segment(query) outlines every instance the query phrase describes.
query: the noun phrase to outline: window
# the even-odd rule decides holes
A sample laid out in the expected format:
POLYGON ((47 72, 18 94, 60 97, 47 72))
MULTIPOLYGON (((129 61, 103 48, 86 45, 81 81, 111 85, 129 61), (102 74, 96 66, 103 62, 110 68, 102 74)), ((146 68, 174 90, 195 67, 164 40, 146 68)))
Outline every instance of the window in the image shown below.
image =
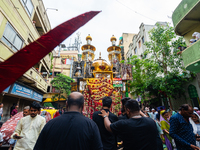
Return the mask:
POLYGON ((21 49, 23 45, 23 41, 24 42, 20 36, 19 35, 10 24, 11 23, 7 23, 2 39, 2 41, 8 45, 9 47, 15 51, 17 51, 21 49))
POLYGON ((144 37, 142 37, 142 43, 146 42, 144 41, 144 37))
POLYGON ((138 43, 140 49, 141 45, 141 39, 138 43))
POLYGON ((21 0, 22 3, 29 16, 31 17, 33 11, 33 7, 34 8, 31 0, 21 0))
POLYGON ((134 54, 137 54, 137 46, 134 50, 134 54))

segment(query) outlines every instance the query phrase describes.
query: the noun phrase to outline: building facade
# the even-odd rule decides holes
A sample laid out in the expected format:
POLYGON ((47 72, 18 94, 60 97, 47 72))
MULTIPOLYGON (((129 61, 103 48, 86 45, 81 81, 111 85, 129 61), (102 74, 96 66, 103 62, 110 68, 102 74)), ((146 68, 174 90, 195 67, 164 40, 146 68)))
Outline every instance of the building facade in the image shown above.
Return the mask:
POLYGON ((121 49, 122 60, 126 60, 126 53, 127 53, 129 49, 129 45, 132 41, 133 37, 135 34, 131 33, 123 33, 121 37, 119 39, 119 45, 121 49))
POLYGON ((192 82, 186 86, 186 91, 188 92, 188 96, 193 106, 199 107, 200 101, 199 103, 200 91, 200 55, 199 51, 200 47, 200 40, 198 40, 194 43, 192 44, 190 43, 190 39, 194 39, 196 38, 191 35, 195 32, 199 32, 200 34, 200 22, 198 21, 200 18, 200 0, 194 0, 190 1, 186 0, 182 0, 181 2, 174 11, 172 17, 173 22, 176 35, 183 36, 187 45, 186 49, 182 51, 181 55, 182 55, 184 65, 186 69, 192 72, 197 73, 196 78, 195 77, 196 82, 192 82))
MULTIPOLYGON (((51 29, 50 23, 47 16, 44 5, 42 0, 19 0, 15 1, 11 0, 2 0, 0 3, 0 62, 4 61, 25 46, 39 38, 42 35, 47 32, 51 29)), ((4 103, 4 114, 3 121, 7 120, 10 115, 10 107, 16 102, 19 106, 19 111, 21 111, 25 105, 29 105, 33 101, 41 102, 43 98, 43 94, 47 92, 48 82, 47 82, 50 72, 49 72, 51 64, 51 52, 31 68, 21 77, 13 84, 11 85, 0 94, 0 101, 4 103)))
MULTIPOLYGON (((148 32, 155 27, 157 26, 155 25, 147 25, 142 23, 139 28, 139 30, 138 34, 135 34, 132 39, 131 43, 129 44, 129 48, 126 54, 126 58, 130 58, 131 56, 136 55, 140 58, 147 58, 151 57, 147 55, 147 56, 144 55, 145 49, 146 51, 146 46, 144 44, 146 41, 150 41, 149 37, 149 33, 148 32)), ((167 25, 167 23, 165 22, 157 22, 156 24, 158 23, 163 25, 167 25)))

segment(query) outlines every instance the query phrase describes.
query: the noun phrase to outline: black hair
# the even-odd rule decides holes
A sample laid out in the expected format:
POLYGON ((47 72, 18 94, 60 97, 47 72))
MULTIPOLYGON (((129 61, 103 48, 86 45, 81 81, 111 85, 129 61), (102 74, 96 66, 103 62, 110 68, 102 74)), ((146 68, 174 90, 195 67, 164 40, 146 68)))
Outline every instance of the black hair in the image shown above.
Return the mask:
POLYGON ((167 109, 162 115, 166 115, 164 114, 168 113, 167 109))
POLYGON ((194 115, 198 117, 199 116, 195 113, 191 114, 194 115))
POLYGON ((103 106, 110 108, 112 103, 112 98, 108 96, 104 97, 102 100, 103 106))
POLYGON ((69 95, 67 102, 69 108, 70 107, 73 105, 78 106, 78 108, 81 108, 83 106, 84 102, 84 98, 81 94, 78 98, 75 99, 73 98, 69 95))
POLYGON ((129 97, 125 97, 121 99, 122 105, 125 105, 126 102, 132 98, 129 97))
POLYGON ((179 110, 181 111, 182 109, 187 111, 189 108, 189 107, 193 107, 192 106, 188 104, 184 104, 180 106, 179 110))
POLYGON ((131 112, 135 112, 140 110, 140 108, 138 102, 135 100, 131 99, 129 100, 125 103, 125 107, 131 111, 131 112))
POLYGON ((124 113, 125 111, 125 109, 123 108, 121 108, 121 113, 124 113))
POLYGON ((30 109, 33 108, 38 110, 39 112, 41 108, 41 105, 38 103, 34 101, 34 102, 30 104, 30 109))
POLYGON ((1 106, 3 103, 0 103, 1 106))

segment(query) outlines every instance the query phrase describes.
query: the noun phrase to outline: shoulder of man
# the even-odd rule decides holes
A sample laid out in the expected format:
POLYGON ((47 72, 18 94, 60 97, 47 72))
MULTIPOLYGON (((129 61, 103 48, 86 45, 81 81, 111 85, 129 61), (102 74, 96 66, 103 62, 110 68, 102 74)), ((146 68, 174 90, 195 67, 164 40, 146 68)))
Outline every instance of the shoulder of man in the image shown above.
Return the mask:
POLYGON ((37 115, 38 119, 43 120, 47 120, 45 118, 39 115, 37 115))
POLYGON ((92 116, 97 115, 102 113, 99 111, 96 111, 92 114, 94 115, 92 116))
POLYGON ((118 120, 118 119, 117 115, 116 115, 111 112, 109 112, 109 116, 110 116, 116 120, 118 120))
POLYGON ((169 121, 176 121, 178 122, 182 119, 180 117, 182 116, 178 116, 181 114, 176 113, 178 114, 175 114, 171 116, 169 121))
POLYGON ((142 117, 145 121, 147 123, 151 123, 156 125, 155 121, 152 119, 148 117, 142 117))

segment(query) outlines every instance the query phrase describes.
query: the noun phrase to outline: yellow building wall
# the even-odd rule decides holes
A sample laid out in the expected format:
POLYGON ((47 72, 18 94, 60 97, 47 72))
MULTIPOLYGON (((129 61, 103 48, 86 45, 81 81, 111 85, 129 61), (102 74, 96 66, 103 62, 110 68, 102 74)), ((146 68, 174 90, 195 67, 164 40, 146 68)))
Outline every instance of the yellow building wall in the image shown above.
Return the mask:
MULTIPOLYGON (((49 20, 48 21, 46 16, 44 16, 45 9, 44 8, 42 1, 34 0, 32 0, 32 2, 34 7, 31 18, 29 16, 21 2, 21 0, 0 0, 0 60, 5 60, 7 59, 15 53, 11 48, 4 43, 1 39, 3 35, 7 22, 9 22, 15 30, 21 37, 24 41, 24 46, 29 44, 28 39, 32 42, 40 37, 40 36, 36 28, 32 22, 32 20, 36 12, 40 20, 40 16, 40 14, 43 14, 42 18, 43 17, 47 20, 46 21, 39 20, 41 21, 42 26, 44 31, 45 30, 50 30, 50 25, 51 24, 47 25, 49 20), (38 12, 37 7, 42 11, 43 12, 38 12)), ((37 83, 36 85, 38 89, 42 90, 42 91, 46 92, 48 84, 42 76, 33 68, 32 68, 26 72, 24 76, 28 76, 37 83), (32 72, 31 74, 29 73, 32 72)), ((45 67, 49 70, 51 65, 50 55, 49 54, 43 59, 45 63, 45 67)))

